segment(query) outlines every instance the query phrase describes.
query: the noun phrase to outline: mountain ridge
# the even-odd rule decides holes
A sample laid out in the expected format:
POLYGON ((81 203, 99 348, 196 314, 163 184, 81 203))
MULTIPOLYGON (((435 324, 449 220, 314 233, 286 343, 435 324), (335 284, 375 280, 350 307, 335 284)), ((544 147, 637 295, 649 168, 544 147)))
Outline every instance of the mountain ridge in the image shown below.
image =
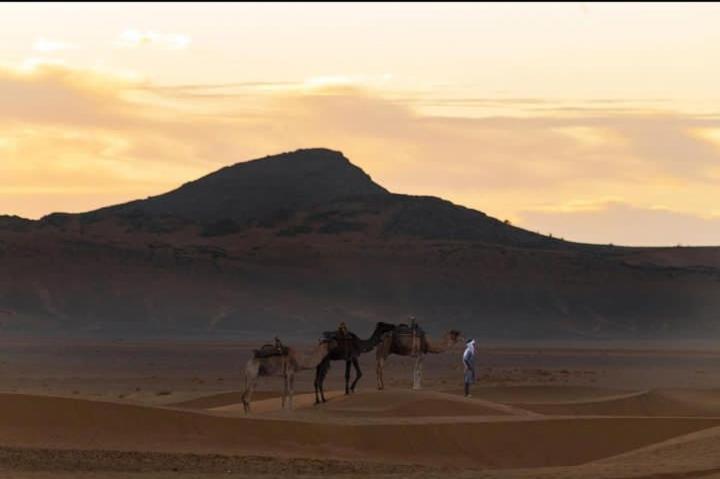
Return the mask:
POLYGON ((361 231, 371 229, 368 224, 355 220, 361 216, 384 215, 376 229, 379 236, 410 236, 428 239, 459 239, 530 246, 569 247, 574 243, 561 241, 506 224, 480 211, 462 206, 434 196, 417 196, 393 193, 376 183, 360 168, 350 162, 341 152, 325 148, 310 148, 277 154, 224 167, 163 194, 81 213, 54 213, 41 218, 40 223, 61 225, 73 217, 87 224, 111 218, 124 218, 133 223, 144 222, 159 232, 192 223, 200 227, 204 236, 219 236, 238 233, 253 227, 272 227, 283 224, 282 234, 303 234, 317 230, 326 232, 361 231), (314 224, 325 216, 325 224, 309 225, 307 216, 314 224))

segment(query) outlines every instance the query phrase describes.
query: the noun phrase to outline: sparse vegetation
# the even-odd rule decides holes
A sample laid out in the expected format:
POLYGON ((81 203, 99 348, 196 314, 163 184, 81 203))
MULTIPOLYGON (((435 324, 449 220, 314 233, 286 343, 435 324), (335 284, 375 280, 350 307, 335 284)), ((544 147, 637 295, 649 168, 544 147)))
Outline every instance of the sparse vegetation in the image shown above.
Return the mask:
POLYGON ((278 231, 276 234, 277 236, 292 237, 302 234, 306 234, 314 232, 312 228, 306 225, 297 225, 278 231))
POLYGON ((205 226, 201 233, 202 236, 208 237, 229 235, 230 234, 236 233, 242 230, 242 226, 230 218, 225 218, 209 224, 205 226))
POLYGON ((341 220, 334 220, 325 224, 317 230, 319 232, 325 234, 336 234, 348 232, 352 232, 363 231, 366 229, 367 225, 363 223, 343 221, 341 220))

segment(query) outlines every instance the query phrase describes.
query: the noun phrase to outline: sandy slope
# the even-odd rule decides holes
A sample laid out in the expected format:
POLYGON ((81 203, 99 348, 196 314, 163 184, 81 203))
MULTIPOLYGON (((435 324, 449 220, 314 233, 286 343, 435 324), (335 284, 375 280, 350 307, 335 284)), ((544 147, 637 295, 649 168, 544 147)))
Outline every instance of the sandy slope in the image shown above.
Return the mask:
MULTIPOLYGON (((192 399, 166 404, 169 406, 191 409, 196 409, 200 410, 221 407, 241 403, 242 397, 242 391, 233 391, 229 392, 214 394, 192 399)), ((254 401, 276 398, 280 395, 280 391, 256 391, 253 395, 254 401)))
POLYGON ((603 399, 591 401, 579 401, 549 404, 522 404, 522 407, 544 414, 555 415, 596 415, 619 416, 688 416, 692 417, 707 416, 720 416, 720 390, 710 390, 704 391, 676 389, 674 390, 657 390, 607 399, 603 399))
POLYGON ((328 404, 313 407, 312 374, 299 375, 293 413, 280 411, 280 381, 264 381, 254 397, 252 417, 246 417, 239 402, 242 377, 238 375, 237 347, 233 345, 87 345, 69 350, 36 346, 38 354, 28 355, 26 345, 0 348, 0 389, 24 394, 0 394, 0 479, 207 479, 264 476, 428 478, 452 477, 539 479, 545 478, 670 479, 711 476, 720 474, 720 374, 715 356, 625 352, 581 352, 517 350, 480 357, 493 370, 473 390, 474 398, 465 400, 457 389, 457 355, 438 355, 427 362, 426 391, 409 391, 409 363, 394 359, 387 367, 388 383, 403 386, 377 393, 372 380, 373 356, 366 357, 362 367, 371 373, 352 397, 339 393, 344 381, 339 367, 328 378, 328 404))
MULTIPOLYGON (((538 404, 577 401, 586 401, 590 402, 613 397, 631 394, 635 391, 612 388, 606 388, 586 386, 566 385, 521 385, 519 386, 494 386, 474 387, 471 394, 475 397, 506 404, 538 404)), ((460 387, 446 391, 455 394, 464 394, 460 387)))
POLYGON ((597 464, 626 465, 641 467, 648 467, 654 464, 666 464, 670 463, 698 469, 705 469, 720 468, 720 428, 716 427, 675 438, 605 459, 597 461, 597 464))
MULTIPOLYGON (((420 465, 505 468, 573 465, 604 458, 711 427, 720 425, 720 419, 694 418, 545 418, 512 416, 512 420, 483 421, 482 416, 447 417, 445 422, 423 421, 416 416, 411 423, 373 421, 367 424, 348 424, 341 421, 297 421, 282 419, 232 417, 175 409, 139 406, 77 399, 4 394, 0 398, 0 444, 17 447, 142 451, 319 458, 354 461, 416 464, 420 465)), ((407 394, 368 393, 365 397, 339 398, 311 412, 319 417, 341 411, 345 402, 349 411, 366 401, 369 415, 372 419, 372 401, 382 401, 390 408, 402 408, 407 394)), ((415 393, 416 405, 409 406, 413 414, 435 412, 439 393, 415 393)))
POLYGON ((507 405, 480 399, 469 399, 444 393, 431 391, 415 391, 404 389, 394 390, 362 392, 349 396, 339 397, 338 400, 329 402, 321 412, 321 416, 349 416, 362 417, 366 419, 377 418, 382 418, 387 421, 396 418, 416 418, 421 421, 425 421, 429 418, 464 418, 496 416, 537 416, 537 414, 515 408, 507 405))

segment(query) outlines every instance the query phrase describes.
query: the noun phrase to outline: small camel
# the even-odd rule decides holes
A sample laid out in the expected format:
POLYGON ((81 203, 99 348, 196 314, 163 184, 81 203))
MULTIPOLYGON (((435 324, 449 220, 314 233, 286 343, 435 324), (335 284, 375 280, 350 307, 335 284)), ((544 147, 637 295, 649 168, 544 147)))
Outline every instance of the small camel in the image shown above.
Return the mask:
POLYGON ((241 398, 246 414, 251 412, 250 403, 259 377, 283 376, 282 408, 293 410, 294 382, 295 374, 300 371, 314 369, 318 363, 327 353, 327 346, 321 343, 310 352, 301 357, 293 347, 279 346, 265 345, 259 350, 255 350, 253 355, 247 362, 245 366, 245 388, 241 398))
POLYGON ((316 367, 315 385, 315 403, 326 402, 323 389, 324 381, 332 361, 340 360, 345 361, 345 394, 349 394, 354 391, 357 383, 362 376, 362 372, 360 368, 358 359, 361 354, 371 351, 379 344, 383 336, 394 329, 394 325, 378 321, 371 336, 367 339, 360 339, 354 333, 339 334, 335 331, 325 332, 321 341, 321 345, 325 345, 328 350, 316 367), (355 368, 356 375, 354 380, 350 386, 350 371, 351 365, 355 368))
POLYGON ((402 356, 410 356, 415 358, 415 363, 413 369, 413 390, 421 390, 422 374, 422 364, 425 353, 436 354, 445 352, 458 343, 462 334, 456 330, 451 330, 445 333, 441 342, 431 342, 423 330, 416 328, 414 335, 411 328, 406 325, 402 324, 383 337, 376 350, 376 367, 378 390, 384 389, 383 374, 384 363, 391 354, 402 356))

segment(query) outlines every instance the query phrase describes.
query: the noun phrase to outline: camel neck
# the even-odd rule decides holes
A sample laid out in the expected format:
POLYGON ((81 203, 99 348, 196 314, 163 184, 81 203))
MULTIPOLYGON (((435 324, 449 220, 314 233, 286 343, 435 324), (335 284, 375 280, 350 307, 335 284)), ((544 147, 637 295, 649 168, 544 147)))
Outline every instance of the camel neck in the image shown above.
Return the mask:
POLYGON ((428 353, 443 353, 449 350, 453 345, 453 344, 450 338, 446 336, 442 341, 427 341, 428 347, 428 353))
POLYGON ((361 339, 359 342, 360 350, 363 352, 368 352, 375 348, 379 342, 380 334, 377 328, 370 337, 366 339, 361 339))

